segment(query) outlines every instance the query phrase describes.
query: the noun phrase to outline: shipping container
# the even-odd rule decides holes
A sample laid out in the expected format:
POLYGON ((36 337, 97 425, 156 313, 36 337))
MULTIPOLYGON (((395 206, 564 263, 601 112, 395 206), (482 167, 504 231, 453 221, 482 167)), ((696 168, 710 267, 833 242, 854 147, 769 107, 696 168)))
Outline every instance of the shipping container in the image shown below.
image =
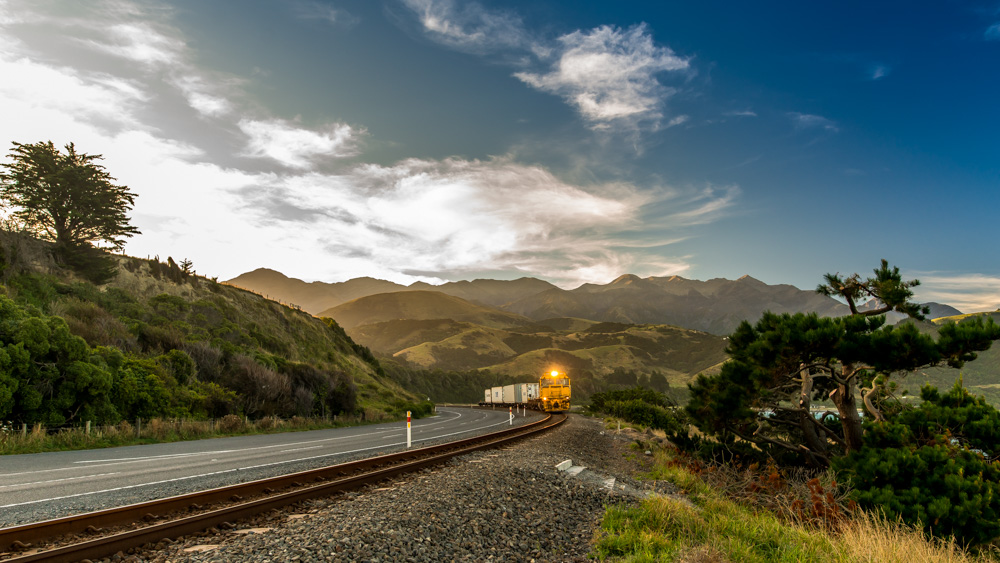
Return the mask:
POLYGON ((514 384, 503 386, 502 391, 502 403, 505 404, 511 405, 515 403, 515 385, 514 384))
POLYGON ((514 394, 515 404, 524 404, 526 401, 525 395, 526 395, 526 384, 515 384, 514 394))
POLYGON ((503 404, 503 387, 493 387, 491 390, 491 404, 503 404))
POLYGON ((488 388, 484 390, 485 393, 484 404, 491 404, 492 402, 492 398, 491 389, 488 388))
POLYGON ((539 383, 527 383, 526 397, 525 402, 535 399, 539 398, 539 383))

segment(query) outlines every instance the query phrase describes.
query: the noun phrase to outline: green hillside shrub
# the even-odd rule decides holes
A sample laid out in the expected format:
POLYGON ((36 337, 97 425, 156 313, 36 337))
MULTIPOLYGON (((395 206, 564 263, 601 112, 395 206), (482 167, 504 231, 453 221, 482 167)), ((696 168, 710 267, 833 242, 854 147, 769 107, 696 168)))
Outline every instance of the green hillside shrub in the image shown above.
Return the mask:
POLYGON ((633 424, 663 430, 670 436, 682 433, 686 434, 688 425, 682 411, 674 409, 675 405, 666 395, 643 387, 634 387, 625 389, 616 389, 598 393, 591 396, 588 411, 612 416, 633 424))
POLYGON ((849 480, 855 491, 855 498, 861 506, 881 510, 891 519, 900 518, 905 522, 922 526, 928 532, 941 537, 953 536, 961 543, 981 544, 1000 536, 1000 464, 994 457, 1000 445, 1000 413, 981 397, 971 396, 959 383, 944 395, 931 387, 924 387, 921 394, 924 401, 919 407, 905 410, 888 422, 867 422, 863 448, 835 461, 834 468, 849 480))

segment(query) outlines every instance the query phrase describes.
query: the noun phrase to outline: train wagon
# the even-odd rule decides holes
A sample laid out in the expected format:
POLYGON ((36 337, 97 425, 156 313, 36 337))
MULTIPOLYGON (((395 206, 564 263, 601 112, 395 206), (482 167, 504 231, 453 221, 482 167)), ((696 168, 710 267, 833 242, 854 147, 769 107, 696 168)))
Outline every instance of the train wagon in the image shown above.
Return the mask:
POLYGON ((512 384, 510 385, 506 385, 502 387, 502 403, 506 405, 512 406, 517 404, 515 393, 515 389, 516 385, 512 384))
POLYGON ((493 387, 484 389, 484 399, 480 406, 525 406, 547 412, 563 412, 570 409, 570 380, 567 374, 556 371, 551 371, 541 377, 538 383, 522 383, 493 387))

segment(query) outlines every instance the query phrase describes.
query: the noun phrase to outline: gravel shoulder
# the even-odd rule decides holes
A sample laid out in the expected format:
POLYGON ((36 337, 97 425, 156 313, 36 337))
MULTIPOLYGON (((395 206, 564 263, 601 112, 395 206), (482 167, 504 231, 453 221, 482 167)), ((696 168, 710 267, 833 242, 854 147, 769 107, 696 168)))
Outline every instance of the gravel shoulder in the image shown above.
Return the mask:
POLYGON ((174 543, 162 542, 153 550, 110 559, 164 563, 186 561, 210 562, 249 561, 267 562, 372 561, 587 561, 606 505, 637 502, 645 493, 644 484, 635 479, 636 474, 648 468, 649 457, 629 447, 633 439, 604 430, 602 421, 571 414, 567 422, 544 435, 523 440, 509 447, 457 457, 447 464, 354 492, 310 502, 240 524, 236 529, 186 538, 174 543), (566 460, 586 468, 581 472, 556 470, 556 465, 566 460))

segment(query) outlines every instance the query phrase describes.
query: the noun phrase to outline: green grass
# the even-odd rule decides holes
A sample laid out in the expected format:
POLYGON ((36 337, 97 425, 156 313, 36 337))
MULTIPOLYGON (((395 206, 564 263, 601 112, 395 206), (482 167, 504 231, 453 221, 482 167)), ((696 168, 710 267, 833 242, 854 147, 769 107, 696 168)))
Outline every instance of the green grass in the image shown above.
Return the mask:
POLYGON ((603 560, 612 556, 630 562, 661 561, 678 561, 695 552, 716 554, 729 561, 763 562, 837 561, 837 551, 829 537, 819 531, 811 531, 788 524, 769 514, 754 511, 713 495, 702 495, 692 503, 663 496, 646 499, 637 507, 613 507, 606 512, 601 526, 605 533, 596 546, 597 555, 603 560))
MULTIPOLYGON (((674 496, 651 496, 634 505, 618 505, 607 508, 593 548, 593 555, 602 561, 639 562, 719 563, 728 562, 879 562, 922 563, 926 562, 983 563, 997 561, 997 549, 988 549, 972 555, 951 541, 927 538, 922 530, 872 514, 858 511, 823 528, 806 526, 790 520, 757 504, 734 500, 722 491, 739 489, 737 484, 724 480, 713 488, 668 452, 658 451, 653 469, 643 479, 672 482, 680 492, 674 496)), ((730 473, 715 471, 713 483, 730 473)))
MULTIPOLYGON (((72 428, 49 433, 40 428, 29 428, 23 436, 18 428, 0 434, 0 455, 11 455, 104 448, 248 435, 306 431, 364 425, 403 420, 403 415, 397 415, 364 422, 356 416, 340 416, 333 419, 294 417, 288 420, 269 418, 224 427, 217 421, 166 421, 157 419, 142 422, 139 436, 131 423, 125 422, 114 426, 94 427, 88 435, 83 428, 72 428)), ((420 418, 418 411, 414 410, 414 417, 420 418)))

